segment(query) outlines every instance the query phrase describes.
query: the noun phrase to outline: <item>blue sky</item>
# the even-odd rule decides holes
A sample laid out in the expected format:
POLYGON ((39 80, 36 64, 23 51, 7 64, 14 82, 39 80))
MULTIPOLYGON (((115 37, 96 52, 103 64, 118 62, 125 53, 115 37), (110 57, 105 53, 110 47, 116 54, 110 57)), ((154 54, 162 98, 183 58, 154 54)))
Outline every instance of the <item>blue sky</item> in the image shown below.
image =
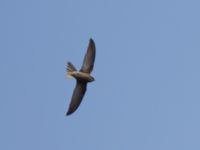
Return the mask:
POLYGON ((152 0, 97 1, 87 0, 83 1, 73 0, 39 0, 29 1, 23 0, 13 1, 0 0, 0 16, 1 20, 0 29, 0 78, 0 116, 1 120, 0 127, 0 149, 5 150, 56 150, 72 149, 97 150, 107 149, 112 150, 132 149, 143 150, 200 150, 200 121, 199 117, 200 111, 200 67, 200 31, 199 8, 200 2, 196 0, 170 0, 166 1, 152 0), (93 75, 96 81, 88 85, 88 90, 80 107, 74 114, 68 117, 64 115, 68 107, 76 80, 65 80, 65 63, 70 60, 76 67, 80 68, 90 37, 96 42, 97 53, 93 75))

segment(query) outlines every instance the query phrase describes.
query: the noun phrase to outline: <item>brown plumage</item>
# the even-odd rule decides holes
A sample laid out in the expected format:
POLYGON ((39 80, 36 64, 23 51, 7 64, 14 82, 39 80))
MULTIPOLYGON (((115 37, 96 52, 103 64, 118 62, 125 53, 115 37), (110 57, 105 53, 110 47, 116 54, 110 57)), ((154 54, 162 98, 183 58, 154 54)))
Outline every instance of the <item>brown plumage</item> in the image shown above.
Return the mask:
POLYGON ((94 79, 90 74, 93 69, 95 58, 96 50, 94 41, 91 39, 90 39, 86 54, 85 55, 82 66, 80 70, 81 71, 77 71, 75 67, 74 67, 72 63, 68 62, 67 67, 67 75, 70 76, 74 77, 76 80, 76 84, 69 107, 67 112, 66 115, 69 115, 76 111, 76 110, 79 106, 83 98, 87 88, 87 83, 90 82, 94 81, 94 79))

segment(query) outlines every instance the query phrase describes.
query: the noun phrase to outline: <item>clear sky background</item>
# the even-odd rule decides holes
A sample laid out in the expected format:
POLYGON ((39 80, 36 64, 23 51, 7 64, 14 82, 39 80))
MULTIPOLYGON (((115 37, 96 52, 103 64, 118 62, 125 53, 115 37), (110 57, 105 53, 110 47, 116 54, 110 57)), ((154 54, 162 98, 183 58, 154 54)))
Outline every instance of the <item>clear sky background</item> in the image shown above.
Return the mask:
POLYGON ((196 0, 126 0, 120 1, 110 0, 55 0, 36 0, 32 1, 22 0, 0 0, 0 92, 0 150, 7 150, 129 150, 200 150, 200 144, 200 18, 200 2, 196 0), (91 73, 97 80, 88 85, 88 89, 80 108, 72 115, 66 118, 65 113, 68 107, 75 84, 75 80, 65 80, 65 63, 70 60, 76 67, 80 69, 90 36, 95 40, 97 53, 94 71, 91 73))

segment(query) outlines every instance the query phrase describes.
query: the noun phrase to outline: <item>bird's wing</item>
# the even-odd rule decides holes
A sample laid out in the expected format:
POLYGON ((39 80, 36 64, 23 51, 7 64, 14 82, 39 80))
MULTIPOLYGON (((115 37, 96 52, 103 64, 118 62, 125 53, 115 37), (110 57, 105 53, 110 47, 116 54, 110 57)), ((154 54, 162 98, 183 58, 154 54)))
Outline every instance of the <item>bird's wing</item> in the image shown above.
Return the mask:
POLYGON ((67 112, 66 115, 70 115, 71 114, 75 111, 76 111, 76 110, 79 106, 83 98, 87 88, 87 84, 82 82, 77 81, 76 86, 74 90, 70 104, 67 112))
POLYGON ((95 58, 95 56, 96 50, 94 41, 91 39, 90 39, 86 54, 85 55, 82 66, 80 70, 81 72, 90 73, 93 69, 95 58))

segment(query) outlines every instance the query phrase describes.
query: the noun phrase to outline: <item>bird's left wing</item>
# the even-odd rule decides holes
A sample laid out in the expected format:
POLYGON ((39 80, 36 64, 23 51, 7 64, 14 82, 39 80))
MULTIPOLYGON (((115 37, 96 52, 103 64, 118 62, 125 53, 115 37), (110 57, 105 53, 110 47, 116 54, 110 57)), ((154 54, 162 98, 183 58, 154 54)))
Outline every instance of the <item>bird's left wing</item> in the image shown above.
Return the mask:
POLYGON ((82 82, 77 81, 76 86, 74 90, 70 104, 67 112, 66 115, 69 115, 76 111, 76 110, 79 106, 83 98, 87 88, 87 84, 82 82))

